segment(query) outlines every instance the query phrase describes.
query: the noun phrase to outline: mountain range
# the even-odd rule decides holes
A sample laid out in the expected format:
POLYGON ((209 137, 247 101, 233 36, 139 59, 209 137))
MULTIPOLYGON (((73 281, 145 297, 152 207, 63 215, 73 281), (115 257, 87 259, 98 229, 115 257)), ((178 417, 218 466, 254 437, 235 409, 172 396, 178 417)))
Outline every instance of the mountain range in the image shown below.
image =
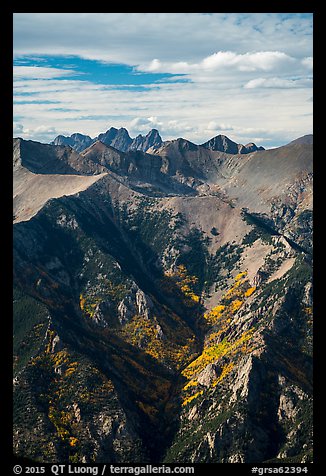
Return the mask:
POLYGON ((312 311, 313 297, 312 264, 313 199, 312 136, 305 136, 279 148, 264 150, 254 144, 240 145, 221 135, 199 146, 182 138, 163 142, 157 131, 131 139, 126 129, 111 129, 94 139, 77 133, 69 137, 58 136, 51 145, 17 138, 13 140, 14 302, 14 453, 35 461, 69 463, 267 463, 304 463, 313 461, 312 420, 312 311))
MULTIPOLYGON (((151 129, 146 136, 139 134, 136 138, 132 139, 129 135, 128 131, 124 128, 117 129, 112 127, 105 132, 92 139, 90 136, 77 133, 67 136, 59 135, 50 143, 54 145, 69 145, 79 153, 97 141, 101 141, 103 143, 121 151, 126 152, 132 150, 140 150, 144 152, 151 148, 157 148, 162 146, 163 142, 159 132, 155 129, 151 129)), ((259 150, 264 150, 263 146, 257 147, 253 142, 245 145, 235 143, 227 137, 223 135, 218 135, 200 146, 211 150, 235 154, 245 154, 259 150)))
POLYGON ((145 152, 151 147, 160 146, 163 142, 159 133, 156 129, 152 129, 146 136, 140 134, 133 139, 129 135, 128 131, 124 128, 117 129, 112 127, 105 132, 92 139, 90 136, 77 133, 75 133, 70 136, 66 136, 60 135, 55 138, 51 144, 56 145, 68 145, 77 151, 80 152, 87 148, 98 140, 105 144, 113 147, 124 152, 131 150, 140 150, 145 152))

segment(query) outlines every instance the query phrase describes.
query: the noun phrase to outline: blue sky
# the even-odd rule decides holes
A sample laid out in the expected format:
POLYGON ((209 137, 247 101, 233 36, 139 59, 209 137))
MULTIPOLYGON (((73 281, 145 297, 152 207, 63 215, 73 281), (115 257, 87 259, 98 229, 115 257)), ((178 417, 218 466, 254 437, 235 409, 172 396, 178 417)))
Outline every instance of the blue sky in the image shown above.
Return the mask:
POLYGON ((51 141, 58 134, 84 133, 94 137, 110 127, 127 127, 132 137, 156 127, 165 140, 182 137, 200 144, 221 132, 241 144, 253 141, 266 147, 275 147, 312 131, 312 14, 268 14, 138 13, 67 14, 49 13, 15 13, 14 18, 14 135, 43 142, 51 141))
MULTIPOLYGON (((70 79, 83 80, 91 81, 96 84, 111 84, 122 89, 134 86, 136 90, 142 90, 144 85, 150 84, 164 80, 174 76, 173 74, 163 73, 144 73, 137 71, 131 66, 122 64, 108 63, 71 56, 72 57, 62 56, 43 56, 37 57, 35 56, 30 58, 26 57, 15 59, 14 66, 25 66, 32 67, 36 66, 71 70, 70 79)), ((185 78, 180 78, 178 82, 188 80, 185 78)))

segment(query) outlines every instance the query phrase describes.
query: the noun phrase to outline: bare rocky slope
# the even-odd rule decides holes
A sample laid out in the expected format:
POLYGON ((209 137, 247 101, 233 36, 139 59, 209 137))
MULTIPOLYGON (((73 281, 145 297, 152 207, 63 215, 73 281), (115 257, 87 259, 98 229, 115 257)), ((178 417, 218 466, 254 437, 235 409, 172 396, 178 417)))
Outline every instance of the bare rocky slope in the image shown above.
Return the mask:
POLYGON ((175 463, 244 462, 312 462, 312 146, 304 140, 276 149, 230 154, 177 139, 146 151, 121 151, 98 140, 80 153, 68 146, 43 144, 14 139, 14 453, 42 462, 171 462, 175 463))

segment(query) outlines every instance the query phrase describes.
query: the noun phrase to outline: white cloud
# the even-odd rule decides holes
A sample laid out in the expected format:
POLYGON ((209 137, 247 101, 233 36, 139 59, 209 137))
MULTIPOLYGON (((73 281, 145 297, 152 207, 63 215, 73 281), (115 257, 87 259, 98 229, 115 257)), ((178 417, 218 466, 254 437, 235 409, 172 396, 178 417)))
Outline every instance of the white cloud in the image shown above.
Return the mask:
POLYGON ((24 128, 22 124, 15 122, 13 124, 13 135, 18 135, 24 131, 24 128))
POLYGON ((139 129, 141 128, 145 128, 157 126, 161 125, 157 118, 158 117, 137 117, 130 121, 130 127, 139 129))
POLYGON ((224 131, 231 131, 233 130, 233 126, 229 124, 219 123, 218 123, 215 121, 210 121, 207 125, 206 130, 211 131, 217 131, 215 130, 224 131))
POLYGON ((304 75, 307 75, 308 63, 310 63, 310 59, 295 58, 279 51, 261 51, 253 53, 247 53, 241 54, 230 51, 219 51, 204 58, 199 63, 177 62, 163 62, 156 58, 148 63, 139 65, 134 68, 138 71, 156 73, 169 73, 177 76, 182 75, 187 79, 195 83, 204 83, 213 82, 222 88, 241 87, 243 83, 249 84, 248 88, 252 88, 251 77, 256 73, 264 74, 264 79, 273 81, 267 81, 265 87, 271 87, 275 77, 281 76, 285 81, 278 81, 277 87, 281 87, 284 83, 284 88, 311 86, 310 82, 305 80, 304 75), (302 80, 292 80, 293 76, 302 77, 302 80))
POLYGON ((312 70, 313 68, 313 58, 311 57, 305 57, 307 58, 303 58, 301 62, 307 69, 312 70))
POLYGON ((267 146, 269 138, 279 136, 279 141, 289 131, 289 138, 305 134, 311 130, 311 117, 303 115, 311 112, 311 89, 273 89, 259 88, 251 89, 231 88, 221 89, 214 82, 204 83, 174 83, 152 84, 141 90, 117 90, 102 84, 94 84, 88 81, 66 80, 16 80, 14 85, 15 91, 29 92, 30 96, 17 96, 21 102, 14 104, 14 113, 17 123, 25 125, 26 138, 51 141, 59 133, 81 132, 93 137, 111 127, 127 127, 133 137, 140 133, 147 133, 150 128, 158 128, 164 140, 182 136, 196 143, 202 143, 217 134, 232 132, 233 140, 248 142, 255 137, 265 137, 267 146), (38 128, 47 124, 57 131, 51 135, 50 129, 46 132, 38 128), (259 132, 263 123, 265 132, 259 132))
POLYGON ((312 127, 311 80, 312 55, 311 16, 297 14, 218 14, 206 15, 193 13, 123 14, 49 14, 15 13, 14 18, 14 52, 20 63, 15 69, 14 93, 15 97, 14 111, 17 133, 38 140, 51 140, 57 134, 79 132, 95 136, 111 127, 128 127, 132 136, 157 128, 165 140, 182 136, 196 143, 202 143, 218 133, 232 133, 232 139, 244 143, 257 138, 263 139, 265 145, 285 142, 289 139, 310 132, 312 127), (21 61, 34 57, 36 66, 41 55, 56 55, 72 56, 133 66, 135 73, 169 73, 174 76, 143 86, 141 90, 134 86, 119 89, 115 85, 91 82, 87 76, 73 80, 76 70, 24 65, 21 61), (189 82, 179 82, 182 77, 189 82))
POLYGON ((13 134, 16 138, 18 136, 27 139, 35 140, 43 142, 49 142, 53 140, 53 139, 58 133, 55 127, 49 127, 45 125, 40 125, 32 128, 26 127, 22 124, 18 123, 14 123, 13 128, 13 134))
POLYGON ((300 66, 300 62, 282 52, 276 51, 262 51, 254 53, 237 54, 231 51, 220 51, 208 56, 198 63, 178 62, 173 63, 163 62, 156 58, 151 61, 147 64, 142 64, 137 67, 137 71, 185 74, 203 72, 217 72, 224 74, 225 69, 232 69, 245 72, 262 71, 268 72, 278 70, 291 70, 296 63, 300 66))
MULTIPOLYGON (((144 71, 152 72, 156 72, 161 71, 162 67, 162 63, 156 58, 149 63, 147 67, 145 65, 144 69, 145 67, 144 71)), ((137 68, 138 70, 140 69, 138 68, 137 68)))
POLYGON ((257 78, 250 81, 243 86, 247 89, 264 88, 285 89, 300 88, 312 88, 312 79, 308 78, 294 79, 286 79, 274 77, 272 78, 257 78))
POLYGON ((45 79, 50 79, 63 77, 77 74, 75 73, 77 72, 70 70, 51 67, 29 66, 13 66, 13 75, 14 79, 19 79, 23 78, 26 79, 30 78, 45 79))
POLYGON ((240 13, 229 14, 217 13, 206 15, 198 13, 47 13, 14 13, 14 51, 16 55, 73 55, 102 61, 117 62, 133 65, 149 62, 154 58, 170 62, 185 61, 189 63, 197 62, 216 51, 237 51, 241 53, 260 51, 262 43, 267 51, 283 51, 286 55, 304 57, 312 55, 311 33, 312 29, 312 15, 266 13, 249 14, 245 15, 240 13))
POLYGON ((232 67, 241 71, 271 71, 277 69, 287 68, 295 62, 295 59, 280 51, 263 51, 252 53, 239 54, 229 51, 220 51, 205 58, 199 66, 207 70, 215 71, 224 68, 232 67))

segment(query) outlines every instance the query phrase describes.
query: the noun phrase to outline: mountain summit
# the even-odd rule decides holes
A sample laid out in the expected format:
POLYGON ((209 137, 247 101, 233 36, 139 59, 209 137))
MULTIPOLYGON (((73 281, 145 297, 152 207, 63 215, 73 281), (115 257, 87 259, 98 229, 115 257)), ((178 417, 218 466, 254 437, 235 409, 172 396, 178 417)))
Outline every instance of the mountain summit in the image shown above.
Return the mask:
POLYGON ((133 140, 129 148, 130 149, 140 150, 144 152, 145 152, 152 147, 155 148, 159 147, 162 143, 163 142, 161 137, 157 129, 153 129, 145 136, 139 135, 134 139, 133 140))
POLYGON ((203 144, 201 146, 214 151, 219 151, 231 154, 245 154, 259 150, 264 150, 263 146, 257 147, 254 143, 250 143, 246 145, 238 144, 234 142, 224 135, 218 135, 203 144))
POLYGON ((95 138, 94 141, 98 140, 119 150, 125 152, 128 150, 132 142, 132 140, 129 135, 128 131, 124 128, 116 129, 111 127, 109 130, 95 138))
POLYGON ((51 143, 51 144, 56 145, 64 145, 72 147, 74 149, 79 152, 88 147, 93 143, 93 139, 89 136, 78 133, 75 133, 68 137, 62 135, 58 135, 51 143))

